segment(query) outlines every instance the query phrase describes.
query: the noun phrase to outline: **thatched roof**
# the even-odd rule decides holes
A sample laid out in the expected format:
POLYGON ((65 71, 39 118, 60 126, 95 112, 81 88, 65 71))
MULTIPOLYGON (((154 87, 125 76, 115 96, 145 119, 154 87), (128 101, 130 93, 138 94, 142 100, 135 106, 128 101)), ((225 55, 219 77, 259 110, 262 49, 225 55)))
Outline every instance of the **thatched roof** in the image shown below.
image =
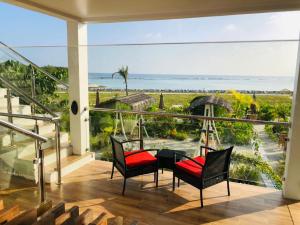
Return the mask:
POLYGON ((224 99, 223 98, 212 95, 210 96, 199 96, 195 98, 191 101, 189 109, 193 109, 200 106, 204 106, 208 104, 213 105, 219 106, 223 107, 229 111, 232 111, 232 108, 230 103, 224 99))
POLYGON ((149 103, 153 101, 154 99, 154 98, 146 94, 142 93, 136 93, 138 94, 133 94, 128 96, 122 97, 120 97, 116 98, 116 100, 122 103, 130 105, 140 104, 145 103, 149 103))
POLYGON ((108 108, 114 107, 114 104, 118 102, 121 103, 131 106, 132 109, 135 110, 140 110, 144 109, 148 107, 153 103, 155 102, 155 99, 152 97, 146 94, 142 93, 136 93, 138 94, 134 94, 127 96, 114 98, 102 103, 100 103, 100 107, 110 107, 108 108))

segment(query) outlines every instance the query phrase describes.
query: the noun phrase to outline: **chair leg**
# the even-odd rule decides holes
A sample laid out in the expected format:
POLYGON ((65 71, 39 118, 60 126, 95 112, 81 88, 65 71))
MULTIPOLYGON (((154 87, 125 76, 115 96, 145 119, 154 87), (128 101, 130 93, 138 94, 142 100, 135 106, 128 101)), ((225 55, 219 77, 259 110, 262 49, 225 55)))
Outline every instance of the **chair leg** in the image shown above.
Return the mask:
POLYGON ((200 196, 201 208, 203 208, 203 196, 202 189, 200 189, 200 196))
POLYGON ((227 176, 227 186, 228 196, 230 196, 230 189, 229 182, 229 178, 227 176))
POLYGON ((113 179, 114 169, 114 165, 113 163, 111 175, 111 179, 113 179))
POLYGON ((162 175, 164 171, 162 167, 161 169, 162 175))
POLYGON ((123 187, 122 195, 124 196, 125 192, 126 182, 126 178, 124 178, 123 187))
POLYGON ((175 191, 175 175, 173 171, 173 177, 172 190, 175 191))
POLYGON ((156 175, 156 187, 158 187, 158 176, 159 172, 157 170, 156 175))
POLYGON ((178 189, 180 186, 180 179, 178 177, 178 189))

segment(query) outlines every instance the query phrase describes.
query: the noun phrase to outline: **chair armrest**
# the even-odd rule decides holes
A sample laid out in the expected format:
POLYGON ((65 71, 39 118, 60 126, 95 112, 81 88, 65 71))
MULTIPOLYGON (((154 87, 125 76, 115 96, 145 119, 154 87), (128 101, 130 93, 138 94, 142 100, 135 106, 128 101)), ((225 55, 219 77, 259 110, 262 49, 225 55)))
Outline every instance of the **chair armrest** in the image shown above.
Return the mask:
POLYGON ((125 156, 125 158, 133 155, 138 154, 145 152, 152 151, 157 151, 157 154, 159 150, 157 149, 148 149, 146 150, 140 150, 130 153, 129 154, 125 156))
POLYGON ((198 165, 202 167, 204 167, 204 165, 203 165, 192 158, 180 153, 176 153, 175 151, 175 156, 174 159, 176 164, 176 155, 179 155, 190 160, 198 165))
POLYGON ((209 150, 213 151, 217 151, 217 150, 207 146, 200 146, 200 148, 201 152, 203 148, 209 150))
POLYGON ((130 139, 132 140, 127 140, 119 142, 122 144, 132 142, 141 142, 141 139, 130 139))

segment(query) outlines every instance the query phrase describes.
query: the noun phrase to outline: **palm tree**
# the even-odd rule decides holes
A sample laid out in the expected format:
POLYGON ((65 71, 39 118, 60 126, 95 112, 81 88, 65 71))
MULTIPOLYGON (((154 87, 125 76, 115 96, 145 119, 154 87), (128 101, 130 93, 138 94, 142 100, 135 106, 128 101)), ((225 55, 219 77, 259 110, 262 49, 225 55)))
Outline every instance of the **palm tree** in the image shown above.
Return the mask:
POLYGON ((128 82, 127 84, 128 78, 128 66, 124 67, 126 66, 122 66, 118 71, 112 74, 112 77, 113 79, 114 75, 118 75, 122 77, 124 80, 125 84, 126 96, 128 96, 128 82))

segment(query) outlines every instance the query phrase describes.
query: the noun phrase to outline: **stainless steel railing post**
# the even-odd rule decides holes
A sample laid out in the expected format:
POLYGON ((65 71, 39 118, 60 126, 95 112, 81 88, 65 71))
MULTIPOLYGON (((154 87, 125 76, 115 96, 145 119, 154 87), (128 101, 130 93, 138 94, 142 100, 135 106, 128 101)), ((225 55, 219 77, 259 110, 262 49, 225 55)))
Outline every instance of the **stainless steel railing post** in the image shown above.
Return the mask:
POLYGON ((44 173, 44 154, 42 149, 41 148, 41 143, 42 142, 38 141, 38 155, 37 159, 38 167, 38 180, 39 184, 40 198, 41 202, 44 202, 46 198, 45 186, 44 173))
MULTIPOLYGON (((7 111, 9 116, 8 117, 8 121, 11 123, 13 123, 13 117, 11 116, 12 114, 12 106, 11 97, 12 97, 11 93, 11 89, 9 88, 7 88, 7 96, 6 94, 7 100, 7 111)), ((12 143, 10 143, 12 147, 14 144, 14 134, 13 130, 10 130, 10 141, 12 143)))
MULTIPOLYGON (((38 157, 39 152, 39 148, 40 144, 39 145, 39 140, 35 140, 35 144, 36 156, 38 157)), ((35 120, 34 131, 34 133, 39 134, 39 128, 37 120, 35 120)))
POLYGON ((55 140, 56 156, 57 172, 58 177, 57 178, 57 184, 60 185, 61 183, 61 152, 60 131, 60 123, 57 119, 55 122, 55 140))
POLYGON ((138 123, 139 125, 139 131, 138 129, 139 133, 140 145, 140 149, 143 149, 144 148, 143 133, 143 126, 144 126, 142 118, 140 118, 138 123))
MULTIPOLYGON (((32 65, 30 65, 31 73, 32 71, 31 80, 31 96, 34 100, 36 96, 36 84, 35 79, 36 81, 35 73, 34 69, 32 65)), ((35 113, 35 105, 32 101, 31 103, 31 114, 34 115, 35 113)))

